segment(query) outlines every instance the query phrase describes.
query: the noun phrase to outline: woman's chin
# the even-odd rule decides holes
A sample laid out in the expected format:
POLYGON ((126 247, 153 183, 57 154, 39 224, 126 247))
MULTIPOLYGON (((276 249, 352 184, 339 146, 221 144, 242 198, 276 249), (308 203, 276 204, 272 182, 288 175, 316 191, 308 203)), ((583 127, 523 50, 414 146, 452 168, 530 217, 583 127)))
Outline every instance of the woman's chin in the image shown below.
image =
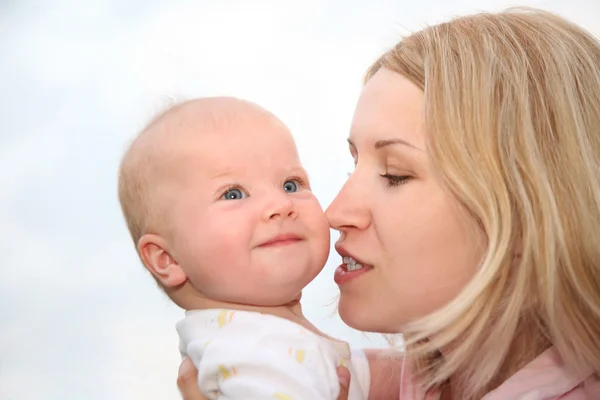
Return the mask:
POLYGON ((369 332, 389 334, 396 334, 400 332, 400 325, 396 326, 393 321, 393 315, 386 315, 374 312, 374 310, 381 310, 381 308, 373 306, 369 306, 363 303, 344 302, 341 298, 338 305, 338 312, 341 319, 345 324, 352 328, 365 332, 369 332))
POLYGON ((342 321, 351 328, 366 332, 380 332, 380 327, 376 323, 377 317, 372 315, 372 312, 369 312, 367 308, 353 306, 349 304, 345 304, 341 300, 338 307, 338 312, 342 321))

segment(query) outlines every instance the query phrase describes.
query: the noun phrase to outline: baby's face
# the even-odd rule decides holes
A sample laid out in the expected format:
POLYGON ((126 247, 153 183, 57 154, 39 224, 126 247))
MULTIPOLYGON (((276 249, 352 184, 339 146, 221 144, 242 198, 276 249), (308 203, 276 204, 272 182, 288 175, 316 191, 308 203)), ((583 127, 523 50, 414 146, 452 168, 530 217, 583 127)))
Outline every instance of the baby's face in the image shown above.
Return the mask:
POLYGON ((171 193, 168 193, 172 256, 183 268, 191 282, 202 295, 215 300, 256 305, 279 305, 293 300, 308 283, 320 272, 326 261, 330 243, 329 226, 320 205, 310 189, 307 176, 301 165, 294 141, 285 127, 277 121, 261 120, 248 122, 217 131, 188 134, 185 141, 174 147, 179 161, 174 169, 171 193))

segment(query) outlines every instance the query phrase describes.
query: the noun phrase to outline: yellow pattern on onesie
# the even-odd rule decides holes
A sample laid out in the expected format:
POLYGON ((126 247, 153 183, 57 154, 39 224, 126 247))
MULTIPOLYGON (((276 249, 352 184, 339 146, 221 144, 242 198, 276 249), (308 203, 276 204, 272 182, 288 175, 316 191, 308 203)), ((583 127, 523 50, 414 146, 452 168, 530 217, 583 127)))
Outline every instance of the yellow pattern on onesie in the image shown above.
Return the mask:
POLYGON ((225 309, 220 311, 218 315, 217 320, 219 327, 220 328, 224 327, 226 324, 232 321, 233 317, 236 312, 235 311, 227 310, 226 311, 225 309))
POLYGON ((233 398, 258 398, 278 400, 323 399, 332 398, 339 389, 335 370, 335 366, 350 366, 350 349, 347 343, 329 338, 320 338, 312 332, 289 321, 273 316, 229 309, 217 309, 190 313, 186 318, 189 325, 178 327, 179 336, 185 338, 186 348, 195 364, 204 363, 198 377, 199 385, 207 390, 208 399, 216 400, 222 396, 233 398), (260 385, 248 385, 248 379, 262 380, 260 385), (241 367, 255 363, 257 369, 250 371, 241 367), (280 370, 282 374, 284 385, 277 381, 280 370))
POLYGON ((227 368, 222 364, 218 366, 219 372, 219 374, 222 379, 222 380, 226 380, 233 376, 237 375, 237 371, 235 367, 231 367, 230 369, 227 368))

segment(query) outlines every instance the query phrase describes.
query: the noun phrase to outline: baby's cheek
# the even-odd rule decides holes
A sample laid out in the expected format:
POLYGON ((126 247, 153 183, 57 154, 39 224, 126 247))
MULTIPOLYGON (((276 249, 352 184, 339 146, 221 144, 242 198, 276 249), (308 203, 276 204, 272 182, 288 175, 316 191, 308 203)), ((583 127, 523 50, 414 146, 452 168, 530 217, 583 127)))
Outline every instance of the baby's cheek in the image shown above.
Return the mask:
POLYGON ((202 277, 204 281, 213 282, 222 282, 228 275, 239 270, 241 265, 247 261, 249 248, 247 244, 243 242, 242 234, 236 230, 219 224, 207 224, 204 230, 189 243, 188 246, 192 255, 192 262, 197 270, 197 275, 202 277))
POLYGON ((249 229, 240 221, 233 218, 211 218, 206 221, 205 225, 201 228, 202 244, 206 252, 212 255, 225 256, 230 252, 238 251, 244 244, 247 247, 249 239, 249 229))
POLYGON ((323 216, 318 216, 308 223, 309 229, 309 234, 310 238, 314 241, 314 244, 319 251, 329 251, 329 249, 331 238, 331 234, 329 224, 327 219, 323 216))
POLYGON ((328 226, 328 221, 326 216, 322 208, 316 198, 312 198, 307 200, 304 202, 300 203, 299 209, 299 213, 302 220, 306 223, 310 222, 310 226, 316 227, 320 229, 324 226, 328 226))

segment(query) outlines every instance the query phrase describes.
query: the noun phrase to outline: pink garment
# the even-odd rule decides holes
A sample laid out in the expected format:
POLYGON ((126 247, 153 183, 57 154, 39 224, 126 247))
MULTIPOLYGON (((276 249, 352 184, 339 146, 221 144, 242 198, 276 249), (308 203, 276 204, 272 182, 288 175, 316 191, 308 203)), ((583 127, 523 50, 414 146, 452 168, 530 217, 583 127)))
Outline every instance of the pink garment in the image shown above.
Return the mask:
MULTIPOLYGON (((484 396, 482 400, 600 400, 600 380, 591 373, 584 377, 577 377, 568 373, 564 366, 561 358, 555 349, 551 348, 545 352, 502 384, 496 389, 484 396)), ((409 374, 405 373, 402 382, 400 392, 400 400, 438 400, 440 393, 422 393, 414 383, 409 374)))

